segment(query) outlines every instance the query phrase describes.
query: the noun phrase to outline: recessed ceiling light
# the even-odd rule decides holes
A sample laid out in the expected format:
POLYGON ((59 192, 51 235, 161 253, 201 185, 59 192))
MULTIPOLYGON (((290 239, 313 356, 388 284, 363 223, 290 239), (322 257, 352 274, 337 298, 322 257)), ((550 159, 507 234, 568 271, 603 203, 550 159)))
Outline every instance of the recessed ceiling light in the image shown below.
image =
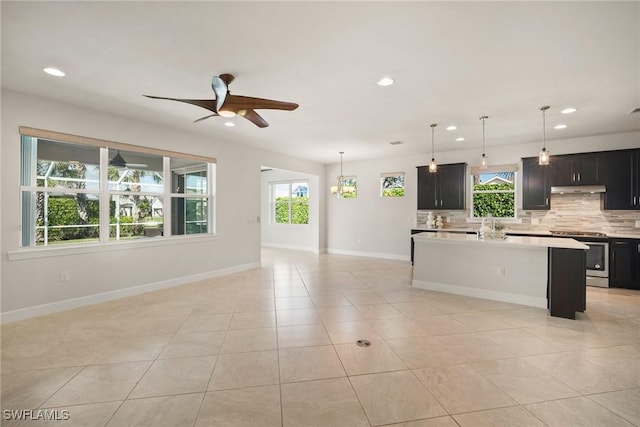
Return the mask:
POLYGON ((455 139, 455 141, 460 142, 464 141, 466 139, 463 137, 459 137, 455 139))
POLYGON ((235 123, 227 121, 227 122, 224 123, 225 126, 230 127, 234 127, 236 126, 235 123))
POLYGON ((567 125, 565 124, 559 124, 555 126, 554 125, 554 129, 563 129, 567 128, 567 125))
POLYGON ((447 127, 446 130, 450 131, 457 130, 457 126, 453 125, 451 125, 447 127))
POLYGON ((577 109, 573 107, 569 107, 562 110, 561 111, 562 114, 569 114, 573 113, 577 111, 577 109))
POLYGON ((388 77, 384 77, 378 81, 377 84, 380 86, 389 86, 393 84, 394 82, 394 80, 388 77))
POLYGON ((400 145, 404 144, 404 141, 400 140, 396 140, 398 141, 393 141, 388 144, 395 145, 400 145))
POLYGON ((43 69, 44 72, 50 75, 58 77, 62 77, 66 75, 64 72, 56 68, 50 67, 48 67, 43 69))

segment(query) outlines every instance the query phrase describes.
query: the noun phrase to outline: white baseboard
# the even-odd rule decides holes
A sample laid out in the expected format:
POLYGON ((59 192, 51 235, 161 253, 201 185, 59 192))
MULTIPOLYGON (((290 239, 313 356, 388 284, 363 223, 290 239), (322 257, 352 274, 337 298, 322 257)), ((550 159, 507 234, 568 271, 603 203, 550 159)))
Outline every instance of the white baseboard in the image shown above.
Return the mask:
POLYGON ((316 254, 320 253, 319 249, 317 248, 305 246, 300 246, 284 244, 274 243, 264 243, 264 242, 260 245, 263 247, 275 248, 279 249, 296 250, 303 251, 312 252, 316 254))
POLYGON ((419 289, 436 291, 484 299, 511 303, 540 308, 547 308, 547 299, 543 298, 530 296, 513 294, 482 289, 474 288, 469 288, 460 286, 431 282, 416 280, 412 280, 412 286, 419 289))
POLYGON ((337 249, 327 248, 327 253, 342 255, 356 256, 374 258, 388 259, 395 260, 406 261, 410 261, 410 255, 402 255, 385 253, 356 251, 337 249))
POLYGON ((126 297, 177 286, 189 283, 226 275, 261 267, 261 262, 255 262, 208 272, 175 278, 101 293, 74 298, 5 312, 0 314, 0 323, 4 324, 39 316, 45 315, 126 297))

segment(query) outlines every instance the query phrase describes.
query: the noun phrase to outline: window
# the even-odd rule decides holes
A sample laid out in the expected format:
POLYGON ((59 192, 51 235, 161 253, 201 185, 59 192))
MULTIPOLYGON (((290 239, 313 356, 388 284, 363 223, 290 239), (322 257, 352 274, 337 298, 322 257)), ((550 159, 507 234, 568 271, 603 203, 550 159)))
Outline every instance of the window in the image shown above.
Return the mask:
POLYGON ((491 215, 496 218, 515 218, 515 169, 508 167, 503 169, 497 168, 493 168, 490 170, 480 170, 477 168, 472 168, 473 178, 473 187, 472 191, 473 205, 472 216, 475 218, 483 218, 491 215))
POLYGON ((399 172, 397 173, 385 173, 381 174, 380 185, 381 197, 404 197, 404 172, 399 172))
POLYGON ((271 183, 272 215, 272 223, 277 224, 309 224, 309 188, 308 181, 289 181, 287 182, 281 182, 271 183))
MULTIPOLYGON (((212 233, 211 218, 215 164, 192 156, 180 157, 171 153, 114 143, 121 149, 109 148, 109 142, 68 135, 71 139, 86 140, 90 143, 70 142, 23 134, 21 142, 22 246, 26 247, 70 243, 103 242, 175 235, 212 233)), ((61 134, 30 129, 36 133, 44 133, 56 136, 61 134)))

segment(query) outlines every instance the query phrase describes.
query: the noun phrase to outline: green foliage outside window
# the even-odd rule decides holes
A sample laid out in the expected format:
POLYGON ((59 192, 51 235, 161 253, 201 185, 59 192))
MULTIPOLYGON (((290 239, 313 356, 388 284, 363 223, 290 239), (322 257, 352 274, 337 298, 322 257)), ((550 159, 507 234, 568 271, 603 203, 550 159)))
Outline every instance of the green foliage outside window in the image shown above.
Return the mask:
MULTIPOLYGON (((81 226, 85 224, 95 225, 99 224, 99 201, 91 198, 81 205, 86 210, 87 220, 84 224, 80 218, 82 210, 79 206, 77 199, 73 197, 50 196, 47 201, 48 213, 48 227, 47 239, 50 243, 77 240, 87 241, 99 239, 99 226, 81 226), (77 227, 54 228, 54 226, 62 226, 77 225, 77 227)), ((133 216, 120 216, 120 238, 138 236, 144 234, 144 224, 134 224, 133 216)), ((137 222, 146 222, 152 220, 150 208, 146 208, 142 202, 141 216, 137 222)), ((115 201, 110 202, 110 224, 115 224, 117 220, 115 216, 115 201)), ((40 228, 37 232, 37 244, 44 243, 44 230, 40 228)), ((43 218, 41 215, 37 220, 37 227, 44 226, 43 218)), ((111 226, 110 234, 115 238, 115 230, 111 226)), ((142 201, 148 204, 147 200, 142 201)))
POLYGON ((395 176, 384 176, 381 178, 382 194, 381 192, 382 197, 404 197, 404 174, 400 174, 395 176))
POLYGON ((290 199, 287 197, 277 197, 275 200, 275 223, 288 224, 288 223, 295 224, 308 224, 309 215, 308 208, 309 210, 308 197, 293 197, 291 205, 291 222, 289 218, 289 203, 290 199))
POLYGON ((384 188, 382 192, 382 196, 385 197, 403 197, 404 195, 404 188, 384 188))
POLYGON ((473 187, 473 217, 485 217, 490 214, 496 218, 511 218, 515 217, 515 199, 514 184, 510 183, 501 183, 497 184, 475 184, 473 187))

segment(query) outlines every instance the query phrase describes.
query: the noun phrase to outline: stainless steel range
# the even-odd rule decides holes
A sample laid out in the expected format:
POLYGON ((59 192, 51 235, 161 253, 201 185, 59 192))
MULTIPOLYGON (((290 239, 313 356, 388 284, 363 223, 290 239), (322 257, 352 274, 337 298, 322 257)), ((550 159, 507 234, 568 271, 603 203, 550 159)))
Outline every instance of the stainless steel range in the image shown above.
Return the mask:
POLYGON ((551 232, 554 237, 566 237, 575 239, 589 246, 587 253, 586 266, 587 286, 609 287, 609 248, 607 234, 599 232, 582 232, 574 231, 552 230, 551 232))

